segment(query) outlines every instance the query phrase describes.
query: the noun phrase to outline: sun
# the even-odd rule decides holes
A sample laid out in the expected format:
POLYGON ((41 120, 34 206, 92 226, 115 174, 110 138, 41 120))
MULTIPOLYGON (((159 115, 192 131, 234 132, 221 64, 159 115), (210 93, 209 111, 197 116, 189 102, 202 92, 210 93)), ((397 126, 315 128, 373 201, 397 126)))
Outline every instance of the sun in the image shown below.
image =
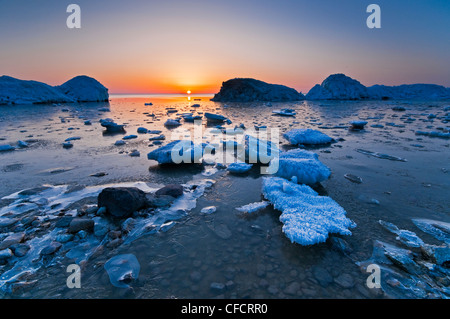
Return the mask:
POLYGON ((190 94, 191 94, 191 91, 189 90, 185 93, 190 94))

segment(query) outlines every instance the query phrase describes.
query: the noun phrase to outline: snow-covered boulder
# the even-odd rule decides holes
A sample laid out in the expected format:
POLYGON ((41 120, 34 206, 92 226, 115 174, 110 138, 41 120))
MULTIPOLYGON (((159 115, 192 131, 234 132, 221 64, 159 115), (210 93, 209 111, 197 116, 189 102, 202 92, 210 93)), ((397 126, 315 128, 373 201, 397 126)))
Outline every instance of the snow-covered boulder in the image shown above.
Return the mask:
POLYGON ((22 80, 7 76, 0 76, 0 104, 34 104, 55 103, 72 102, 74 100, 53 87, 42 82, 22 80))
POLYGON ((72 99, 77 102, 106 102, 109 98, 108 89, 95 79, 84 75, 80 76, 77 76, 68 81, 61 85, 56 87, 58 89, 64 94, 72 99))
POLYGON ((300 149, 294 149, 286 152, 282 152, 279 156, 277 164, 272 160, 269 166, 269 171, 276 171, 275 175, 286 179, 290 179, 294 178, 299 184, 304 184, 313 185, 328 179, 331 173, 330 169, 319 160, 317 154, 312 152, 300 149), (278 165, 278 170, 272 168, 273 165, 278 165))
POLYGON ((295 145, 303 144, 304 145, 315 145, 330 144, 335 140, 324 133, 313 129, 293 129, 283 134, 283 137, 288 140, 290 144, 295 145))
POLYGON ((369 99, 369 93, 366 87, 356 80, 349 77, 343 74, 333 74, 328 77, 320 84, 315 85, 308 93, 306 96, 306 99, 311 100, 352 100, 369 99))
POLYGON ((403 84, 405 85, 395 86, 375 85, 367 88, 369 95, 371 99, 414 99, 433 100, 450 99, 450 89, 439 85, 431 84, 403 84))
POLYGON ((264 177, 262 191, 265 198, 273 204, 274 208, 281 211, 280 220, 284 225, 282 230, 291 241, 303 245, 310 245, 318 243, 325 242, 329 234, 351 235, 349 228, 356 227, 355 223, 346 217, 346 211, 337 203, 329 197, 320 195, 308 186, 295 184, 279 177, 264 177))
POLYGON ((271 84, 251 78, 235 78, 222 83, 222 86, 219 93, 218 93, 211 99, 212 101, 229 102, 240 102, 263 101, 295 101, 304 99, 304 95, 291 88, 281 85, 275 84, 271 84))

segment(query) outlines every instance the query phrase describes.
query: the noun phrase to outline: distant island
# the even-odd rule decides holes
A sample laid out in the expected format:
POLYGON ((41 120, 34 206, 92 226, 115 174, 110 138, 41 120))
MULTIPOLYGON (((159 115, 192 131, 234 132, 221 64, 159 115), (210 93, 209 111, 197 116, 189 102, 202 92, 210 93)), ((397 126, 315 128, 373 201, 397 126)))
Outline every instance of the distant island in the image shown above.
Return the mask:
POLYGON ((101 102, 109 100, 108 89, 95 79, 87 76, 77 76, 59 86, 51 86, 42 82, 21 80, 8 76, 0 76, 0 104, 36 104, 59 103, 92 102, 101 102))
POLYGON ((273 102, 280 101, 315 100, 381 100, 396 99, 401 100, 410 99, 439 100, 450 99, 450 89, 443 86, 432 84, 407 84, 396 86, 375 85, 370 87, 366 87, 358 81, 343 74, 333 74, 328 77, 320 84, 315 85, 305 96, 292 88, 277 84, 271 84, 261 81, 249 78, 236 78, 223 82, 220 92, 211 99, 212 101, 231 102, 269 101, 273 102))

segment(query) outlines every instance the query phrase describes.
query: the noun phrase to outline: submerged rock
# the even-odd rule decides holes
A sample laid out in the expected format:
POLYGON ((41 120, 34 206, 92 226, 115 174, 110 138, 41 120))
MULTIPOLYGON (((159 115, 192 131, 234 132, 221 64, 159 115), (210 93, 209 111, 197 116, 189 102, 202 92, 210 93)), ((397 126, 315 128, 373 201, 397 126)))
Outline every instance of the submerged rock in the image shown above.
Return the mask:
POLYGON ((292 101, 303 100, 304 98, 303 94, 299 93, 294 89, 281 85, 273 84, 269 84, 265 82, 249 78, 235 78, 222 83, 222 86, 219 93, 218 93, 211 99, 212 101, 227 102, 240 102, 263 101, 292 101))
POLYGON ((145 208, 147 204, 146 199, 145 193, 141 190, 135 187, 109 187, 102 190, 98 196, 98 207, 105 207, 109 214, 115 217, 122 218, 129 217, 133 213, 141 209, 145 208))
POLYGON ((94 228, 94 220, 86 218, 75 218, 73 219, 72 219, 69 225, 68 232, 71 233, 76 233, 82 230, 92 232, 94 228))

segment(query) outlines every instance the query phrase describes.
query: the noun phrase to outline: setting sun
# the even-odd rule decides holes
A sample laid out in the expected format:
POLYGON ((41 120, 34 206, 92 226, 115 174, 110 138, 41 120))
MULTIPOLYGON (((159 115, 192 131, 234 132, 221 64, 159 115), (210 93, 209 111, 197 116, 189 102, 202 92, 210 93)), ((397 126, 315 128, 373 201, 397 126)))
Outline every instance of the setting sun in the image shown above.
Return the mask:
POLYGON ((187 94, 191 94, 191 91, 189 90, 188 89, 187 94))

